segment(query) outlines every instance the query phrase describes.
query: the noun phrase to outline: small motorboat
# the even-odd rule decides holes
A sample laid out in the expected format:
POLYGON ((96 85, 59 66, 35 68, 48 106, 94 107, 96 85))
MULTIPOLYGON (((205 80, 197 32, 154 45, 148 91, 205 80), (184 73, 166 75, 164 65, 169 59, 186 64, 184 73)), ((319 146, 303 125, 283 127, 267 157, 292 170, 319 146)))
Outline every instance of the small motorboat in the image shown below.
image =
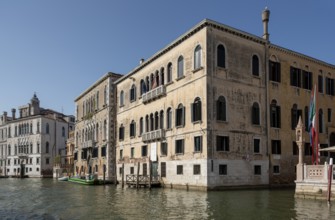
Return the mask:
POLYGON ((67 176, 62 176, 64 177, 60 177, 59 176, 58 181, 68 181, 69 179, 69 177, 67 176))

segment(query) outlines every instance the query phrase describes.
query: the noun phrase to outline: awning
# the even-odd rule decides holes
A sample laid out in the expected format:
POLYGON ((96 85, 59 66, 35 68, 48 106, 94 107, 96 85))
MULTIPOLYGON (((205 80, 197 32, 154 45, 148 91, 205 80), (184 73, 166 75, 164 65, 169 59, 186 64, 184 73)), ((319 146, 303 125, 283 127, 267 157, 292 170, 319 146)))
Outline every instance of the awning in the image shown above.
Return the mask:
POLYGON ((331 146, 333 147, 324 148, 319 150, 320 151, 326 151, 331 152, 335 152, 335 146, 331 146))

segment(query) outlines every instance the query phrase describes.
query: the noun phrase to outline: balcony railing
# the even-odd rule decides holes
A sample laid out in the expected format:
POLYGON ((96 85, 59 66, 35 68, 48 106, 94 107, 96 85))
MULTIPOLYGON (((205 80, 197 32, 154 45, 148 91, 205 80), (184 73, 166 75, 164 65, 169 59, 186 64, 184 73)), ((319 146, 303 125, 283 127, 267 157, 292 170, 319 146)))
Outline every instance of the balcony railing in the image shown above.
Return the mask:
POLYGON ((81 148, 92 148, 95 143, 96 142, 92 140, 88 140, 88 141, 83 142, 83 147, 81 148))
POLYGON ((152 141, 159 140, 163 139, 165 136, 164 130, 163 129, 159 129, 157 130, 156 130, 148 132, 142 134, 142 141, 144 142, 148 142, 152 141))
POLYGON ((142 95, 142 101, 143 103, 147 103, 162 96, 166 94, 166 90, 164 85, 162 85, 158 87, 150 91, 149 91, 142 95))

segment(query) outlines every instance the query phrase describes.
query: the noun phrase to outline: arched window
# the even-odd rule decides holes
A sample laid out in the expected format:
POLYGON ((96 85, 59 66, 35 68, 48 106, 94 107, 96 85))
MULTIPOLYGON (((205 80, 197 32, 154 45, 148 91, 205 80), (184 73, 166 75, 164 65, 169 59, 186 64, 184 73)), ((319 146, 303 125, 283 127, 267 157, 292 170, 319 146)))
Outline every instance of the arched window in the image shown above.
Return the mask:
POLYGON ((150 114, 150 131, 153 131, 154 129, 154 115, 152 114, 150 114))
POLYGON ((222 67, 225 68, 226 66, 226 59, 225 48, 224 46, 220 44, 217 48, 217 65, 218 67, 222 67))
POLYGON ((259 76, 259 59, 257 55, 253 55, 252 58, 252 74, 255 76, 259 76))
POLYGON ((177 78, 180 78, 184 76, 184 61, 183 56, 180 56, 178 59, 178 65, 177 74, 177 78))
POLYGON ((194 53, 194 69, 197 69, 201 67, 202 66, 201 61, 201 50, 202 50, 200 45, 199 45, 195 48, 194 53))
POLYGON ((260 111, 259 104, 255 102, 254 101, 252 108, 252 124, 256 125, 260 125, 260 111))
POLYGON ((150 116, 146 115, 145 122, 145 131, 148 132, 149 132, 149 117, 150 116))
POLYGON ((99 139, 99 125, 97 122, 95 132, 96 133, 95 135, 97 142, 99 139))
POLYGON ((12 146, 8 145, 8 156, 12 155, 11 154, 11 147, 12 146))
POLYGON ((277 101, 276 100, 272 100, 271 104, 270 105, 270 126, 276 128, 280 128, 281 126, 281 115, 280 106, 277 105, 277 101))
POLYGON ((177 109, 176 110, 176 127, 180 126, 184 126, 185 124, 185 107, 181 104, 179 104, 177 109))
POLYGON ((159 125, 160 129, 163 129, 164 127, 164 111, 162 110, 161 109, 159 118, 160 120, 159 125))
POLYGON ((148 75, 146 78, 146 91, 147 93, 150 89, 150 79, 148 75))
POLYGON ((46 146, 45 151, 47 153, 49 153, 49 142, 46 142, 46 146))
POLYGON ((157 111, 155 114, 155 120, 154 118, 155 124, 154 129, 157 130, 158 130, 159 126, 159 114, 157 111))
POLYGON ((194 122, 201 121, 202 119, 201 105, 201 101, 199 97, 197 97, 194 101, 191 106, 191 121, 194 122))
POLYGON ((222 121, 227 121, 227 114, 226 105, 226 101, 225 97, 221 96, 220 96, 217 101, 217 120, 222 121))
POLYGON ((173 109, 169 108, 167 110, 166 116, 167 120, 166 123, 167 123, 166 127, 167 129, 171 129, 172 127, 172 110, 173 109))
POLYGON ((140 91, 140 95, 141 95, 145 94, 147 90, 146 89, 146 85, 144 80, 142 79, 140 83, 141 85, 140 91))
POLYGON ((120 93, 120 105, 121 107, 124 106, 124 93, 123 89, 120 93))
POLYGON ((65 137, 65 127, 62 127, 62 137, 65 137))
POLYGON ((119 140, 124 140, 124 127, 122 123, 121 126, 119 128, 119 140))
POLYGON ((292 107, 291 112, 291 129, 294 130, 295 130, 296 127, 298 123, 300 115, 301 117, 302 115, 302 110, 300 110, 298 109, 296 104, 295 103, 292 107))
POLYGON ((130 100, 131 102, 136 100, 136 86, 133 84, 130 90, 130 100))
POLYGON ((172 81, 172 63, 169 63, 167 67, 167 81, 168 83, 172 81))
POLYGON ((164 71, 164 68, 162 67, 160 71, 160 85, 164 85, 165 84, 165 80, 164 73, 165 75, 164 71))
POLYGON ((323 110, 321 109, 319 109, 319 114, 318 112, 319 116, 318 114, 319 122, 319 133, 323 133, 323 110))
POLYGON ((140 135, 144 134, 143 133, 143 117, 141 117, 140 120, 140 135))
POLYGON ((132 120, 132 122, 130 124, 130 135, 131 139, 133 137, 135 137, 136 133, 136 124, 134 120, 132 120))
POLYGON ((107 122, 108 121, 104 120, 103 134, 104 141, 105 140, 107 140, 107 122))
POLYGON ((46 123, 46 134, 49 134, 49 125, 50 124, 46 123))

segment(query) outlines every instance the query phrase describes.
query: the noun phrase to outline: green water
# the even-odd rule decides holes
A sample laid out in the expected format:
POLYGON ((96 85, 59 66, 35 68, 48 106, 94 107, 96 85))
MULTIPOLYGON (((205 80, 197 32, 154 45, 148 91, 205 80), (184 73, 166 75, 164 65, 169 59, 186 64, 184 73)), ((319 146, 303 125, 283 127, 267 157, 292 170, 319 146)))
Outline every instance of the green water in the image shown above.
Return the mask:
POLYGON ((101 186, 86 186, 68 182, 61 182, 51 179, 30 179, 0 179, 0 219, 108 219, 258 219, 335 219, 335 204, 329 207, 325 201, 294 199, 294 190, 244 190, 232 191, 204 192, 156 188, 151 190, 147 189, 136 189, 111 185, 101 186))

